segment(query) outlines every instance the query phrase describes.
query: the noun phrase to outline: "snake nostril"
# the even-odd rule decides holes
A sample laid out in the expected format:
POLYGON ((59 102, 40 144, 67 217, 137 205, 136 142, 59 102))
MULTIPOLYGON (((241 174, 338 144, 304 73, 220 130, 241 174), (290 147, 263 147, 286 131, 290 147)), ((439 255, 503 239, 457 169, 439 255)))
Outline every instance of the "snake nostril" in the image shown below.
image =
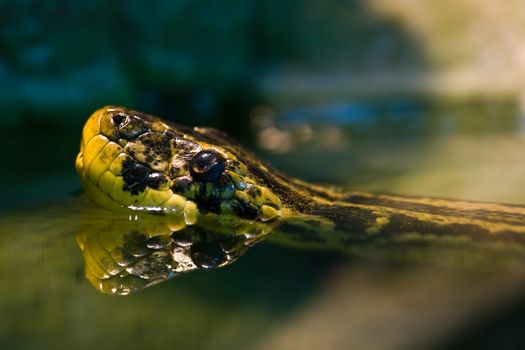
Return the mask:
POLYGON ((121 114, 117 114, 113 116, 112 115, 112 120, 113 124, 117 126, 121 124, 127 116, 121 114))
POLYGON ((135 116, 126 116, 119 125, 119 136, 127 140, 131 140, 136 138, 141 135, 149 131, 148 124, 142 119, 135 116))

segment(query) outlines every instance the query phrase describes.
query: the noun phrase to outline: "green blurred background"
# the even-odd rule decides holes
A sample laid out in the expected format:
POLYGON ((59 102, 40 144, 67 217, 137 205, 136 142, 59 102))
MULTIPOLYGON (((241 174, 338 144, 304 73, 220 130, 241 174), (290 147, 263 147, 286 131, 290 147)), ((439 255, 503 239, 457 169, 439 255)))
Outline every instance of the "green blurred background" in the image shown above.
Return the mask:
MULTIPOLYGON (((429 136, 438 133, 515 131, 521 128, 520 109, 522 61, 525 57, 519 40, 524 33, 520 1, 510 1, 506 6, 480 5, 472 1, 449 1, 425 5, 409 0, 385 1, 293 1, 232 1, 211 2, 165 1, 148 4, 138 1, 114 2, 88 1, 4 1, 0 2, 0 69, 1 145, 4 150, 0 189, 11 199, 5 208, 67 193, 78 187, 71 167, 83 123, 93 110, 107 104, 119 104, 139 109, 186 124, 214 126, 226 131, 247 145, 256 147, 259 132, 261 151, 280 154, 290 151, 290 131, 311 142, 313 149, 319 149, 319 139, 332 140, 327 151, 347 144, 338 141, 338 129, 359 135, 429 136), (320 131, 317 138, 310 137, 312 128, 320 131)), ((317 175, 314 180, 347 183, 338 178, 317 175)), ((294 173, 277 155, 277 163, 294 173)))
MULTIPOLYGON (((309 172, 288 167, 279 155, 296 149, 310 149, 309 157, 325 144, 330 152, 346 147, 344 131, 356 136, 426 137, 438 134, 521 132, 521 80, 525 58, 520 39, 525 31, 521 1, 509 1, 503 7, 466 0, 427 4, 406 0, 288 1, 161 1, 151 5, 138 1, 114 2, 88 1, 0 1, 0 68, 1 144, 4 154, 1 172, 0 191, 11 200, 0 204, 4 209, 67 194, 78 187, 71 167, 83 123, 93 110, 107 104, 119 104, 139 109, 186 124, 214 126, 226 131, 250 146, 271 153, 269 158, 298 176, 309 172)), ((345 179, 318 174, 311 179, 348 184, 345 179)), ((348 162, 359 166, 362 162, 358 154, 348 162)))
MULTIPOLYGON (((80 188, 73 166, 83 122, 95 109, 108 104, 121 104, 185 124, 213 126, 226 131, 283 170, 307 180, 344 185, 359 189, 525 203, 525 159, 523 155, 525 118, 525 4, 520 0, 508 0, 504 3, 467 0, 418 1, 414 0, 382 0, 156 1, 19 1, 0 1, 0 145, 3 157, 0 163, 0 208, 3 212, 65 198, 80 188)), ((245 267, 218 273, 212 278, 189 277, 188 282, 145 293, 143 298, 112 302, 89 293, 92 300, 75 306, 89 308, 90 303, 130 311, 142 327, 138 306, 148 308, 148 296, 162 296, 163 303, 176 292, 194 303, 193 324, 202 325, 201 333, 189 333, 182 343, 227 349, 233 338, 239 345, 259 328, 289 314, 307 296, 300 294, 306 284, 316 290, 321 276, 308 274, 320 261, 331 266, 332 258, 265 248, 248 258, 245 267), (227 281, 238 287, 269 256, 276 262, 271 276, 240 291, 271 299, 257 309, 242 309, 253 300, 220 286, 217 299, 208 303, 194 291, 227 281), (204 337, 219 319, 229 311, 220 301, 242 300, 240 311, 209 339, 223 341, 215 345, 204 342, 204 337), (254 323, 245 337, 235 337, 245 329, 244 322, 254 323), (275 284, 269 296, 255 288, 275 284), (290 269, 279 274, 283 264, 290 269), (295 279, 287 278, 302 269, 295 279)), ((523 302, 518 302, 478 321, 470 320, 459 335, 453 334, 437 343, 444 348, 489 347, 495 344, 517 349, 523 342, 523 302)), ((20 311, 27 315, 39 309, 42 323, 35 325, 36 339, 54 338, 53 324, 68 324, 51 311, 60 302, 62 293, 88 293, 83 281, 72 290, 52 291, 20 311)), ((24 329, 16 327, 27 320, 21 317, 4 338, 12 345, 25 337, 24 329)), ((28 242, 17 242, 0 255, 8 264, 28 242)), ((91 339, 93 330, 79 328, 66 339, 72 345, 79 339, 91 339)), ((24 290, 33 298, 30 288, 52 288, 49 284, 32 282, 24 290)), ((16 313, 26 301, 20 293, 20 302, 1 314, 16 313)), ((87 310, 69 309, 79 324, 87 310)), ((72 247, 64 266, 79 253, 72 247)), ((155 319, 159 328, 170 315, 155 319)), ((81 281, 81 270, 71 272, 81 281)))

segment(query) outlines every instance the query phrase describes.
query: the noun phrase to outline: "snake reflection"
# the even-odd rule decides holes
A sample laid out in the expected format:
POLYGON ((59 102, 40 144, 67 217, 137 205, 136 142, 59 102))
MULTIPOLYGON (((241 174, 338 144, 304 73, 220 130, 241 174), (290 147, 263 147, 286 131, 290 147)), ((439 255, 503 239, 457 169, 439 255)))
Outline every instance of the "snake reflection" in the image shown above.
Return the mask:
POLYGON ((85 264, 85 275, 94 287, 105 294, 126 295, 170 279, 180 274, 199 269, 212 269, 228 265, 244 254, 247 249, 270 233, 277 222, 270 223, 251 222, 244 220, 218 221, 216 216, 204 216, 197 225, 186 225, 183 215, 176 215, 164 218, 147 215, 138 215, 122 216, 113 220, 100 220, 86 221, 77 236, 77 242, 82 251, 85 264))

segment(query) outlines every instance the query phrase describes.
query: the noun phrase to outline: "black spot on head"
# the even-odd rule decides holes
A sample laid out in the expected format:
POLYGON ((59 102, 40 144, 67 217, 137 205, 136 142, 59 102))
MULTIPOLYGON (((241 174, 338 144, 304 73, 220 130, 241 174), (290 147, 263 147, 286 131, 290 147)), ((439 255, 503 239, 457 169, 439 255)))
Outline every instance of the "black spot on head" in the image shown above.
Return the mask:
POLYGON ((157 133, 153 132, 149 132, 140 136, 138 140, 146 147, 144 152, 147 163, 152 163, 154 160, 159 161, 169 161, 171 158, 171 150, 170 141, 168 137, 164 134, 157 133))
POLYGON ((141 192, 145 190, 146 186, 146 179, 151 171, 146 167, 134 161, 134 160, 127 159, 123 162, 122 169, 122 176, 124 181, 124 185, 123 190, 131 193, 132 194, 137 195, 141 192))
POLYGON ((196 201, 200 211, 204 213, 209 212, 216 213, 220 213, 221 207, 221 199, 217 195, 212 187, 212 184, 205 185, 201 185, 198 191, 197 190, 195 201, 196 201))
POLYGON ((226 176, 221 176, 219 180, 214 184, 215 186, 215 193, 223 198, 226 198, 233 197, 235 189, 235 186, 231 180, 226 176))
POLYGON ((213 182, 219 179, 225 169, 225 161, 223 157, 215 151, 211 150, 205 150, 196 154, 191 161, 190 170, 191 176, 198 181, 209 182, 213 182))
POLYGON ((167 183, 167 181, 164 175, 159 173, 150 173, 145 180, 146 185, 151 188, 155 189, 159 189, 163 184, 167 183))
POLYGON ((171 190, 175 193, 183 194, 187 193, 192 183, 193 182, 191 178, 187 177, 181 177, 179 178, 174 180, 171 190))

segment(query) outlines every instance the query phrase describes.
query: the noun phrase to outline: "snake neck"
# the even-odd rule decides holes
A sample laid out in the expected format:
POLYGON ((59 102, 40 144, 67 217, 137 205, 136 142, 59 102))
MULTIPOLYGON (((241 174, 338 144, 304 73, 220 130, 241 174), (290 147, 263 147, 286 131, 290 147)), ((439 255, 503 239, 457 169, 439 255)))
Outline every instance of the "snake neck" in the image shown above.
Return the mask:
POLYGON ((332 224, 335 230, 355 235, 416 233, 423 234, 468 236, 474 239, 491 239, 497 236, 498 240, 520 240, 525 231, 525 206, 515 205, 465 201, 426 197, 402 196, 387 194, 374 194, 359 192, 347 192, 336 188, 315 185, 287 177, 275 171, 273 181, 268 181, 269 187, 279 195, 286 209, 285 218, 318 218, 332 224))

